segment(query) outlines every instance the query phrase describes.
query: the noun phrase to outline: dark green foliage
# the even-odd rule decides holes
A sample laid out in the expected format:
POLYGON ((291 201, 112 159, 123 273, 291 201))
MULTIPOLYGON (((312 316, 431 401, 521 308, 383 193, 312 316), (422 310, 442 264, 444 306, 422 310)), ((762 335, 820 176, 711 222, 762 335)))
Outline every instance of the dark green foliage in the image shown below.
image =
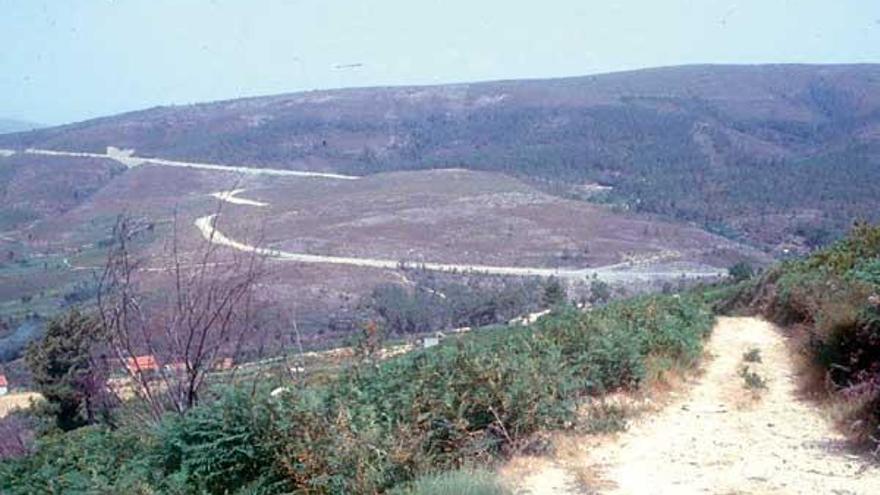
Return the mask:
POLYGON ((566 302, 567 296, 566 290, 563 284, 556 278, 550 278, 544 285, 541 300, 544 307, 552 308, 563 304, 566 302))
MULTIPOLYGON (((634 388, 643 383, 653 362, 685 367, 695 363, 713 317, 698 300, 672 297, 649 297, 615 304, 584 314, 569 309, 541 320, 538 326, 501 328, 482 331, 383 362, 363 361, 334 380, 309 387, 291 387, 276 398, 259 389, 254 395, 236 389, 214 404, 198 406, 184 416, 168 417, 158 428, 141 435, 127 426, 116 433, 92 427, 44 439, 35 455, 0 466, 8 484, 3 487, 11 493, 27 493, 26 486, 40 492, 53 485, 66 493, 83 493, 89 483, 114 493, 136 493, 147 485, 155 493, 376 493, 414 480, 425 474, 454 469, 492 458, 517 447, 540 429, 618 427, 621 419, 615 410, 584 424, 577 411, 583 398, 621 388, 634 388)), ((459 486, 455 480, 441 486, 459 486)))
POLYGON ((29 495, 37 493, 91 494, 116 493, 147 494, 156 493, 155 487, 163 486, 155 476, 157 472, 148 461, 152 446, 136 435, 122 431, 110 431, 102 427, 89 426, 63 434, 44 436, 38 443, 38 448, 34 454, 15 461, 0 462, 0 493, 11 495, 29 495))
POLYGON ((162 424, 157 434, 163 472, 175 478, 185 481, 186 485, 200 492, 213 493, 222 493, 230 491, 235 487, 248 487, 247 493, 257 493, 257 487, 266 493, 272 484, 262 477, 267 459, 271 459, 271 452, 266 446, 271 417, 265 405, 257 402, 240 390, 233 390, 222 397, 221 401, 211 407, 197 407, 187 416, 170 415, 162 424))
POLYGON ((593 280, 590 284, 590 292, 589 301, 594 304, 603 304, 609 302, 612 296, 612 291, 609 284, 600 280, 593 280))
POLYGON ((397 285, 384 285, 374 289, 369 302, 370 307, 384 320, 386 327, 393 333, 399 334, 420 333, 431 331, 438 326, 438 321, 443 319, 438 306, 442 305, 442 300, 434 294, 418 290, 411 293, 401 286, 397 285))
POLYGON ((853 279, 876 287, 880 287, 880 258, 876 258, 872 259, 868 259, 858 263, 850 272, 853 279))
MULTIPOLYGON (((481 284, 476 281, 467 284, 428 279, 417 281, 413 287, 388 284, 377 287, 361 305, 381 320, 388 335, 404 335, 471 326, 482 326, 506 322, 515 317, 540 307, 547 294, 538 282, 517 280, 491 279, 481 284)), ((552 296, 555 300, 564 299, 564 289, 557 281, 552 296)))
POLYGON ((735 282, 741 282, 749 279, 754 276, 754 270, 750 264, 746 262, 742 261, 733 265, 728 269, 729 275, 735 282))
POLYGON ((48 406, 48 412, 53 415, 59 428, 66 431, 94 422, 97 409, 98 372, 93 365, 91 352, 98 336, 98 326, 93 319, 74 310, 65 315, 50 321, 42 338, 30 344, 25 353, 25 361, 37 390, 43 395, 48 406))

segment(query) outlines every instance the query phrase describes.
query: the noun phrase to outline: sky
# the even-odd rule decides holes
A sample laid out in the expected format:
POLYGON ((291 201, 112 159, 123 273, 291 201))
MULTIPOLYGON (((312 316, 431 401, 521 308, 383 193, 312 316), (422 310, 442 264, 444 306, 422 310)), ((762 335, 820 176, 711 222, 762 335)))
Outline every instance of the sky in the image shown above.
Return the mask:
POLYGON ((338 87, 425 84, 583 75, 649 67, 699 63, 880 63, 880 1, 876 0, 345 0, 0 0, 0 116, 48 124, 58 124, 155 106, 338 87))

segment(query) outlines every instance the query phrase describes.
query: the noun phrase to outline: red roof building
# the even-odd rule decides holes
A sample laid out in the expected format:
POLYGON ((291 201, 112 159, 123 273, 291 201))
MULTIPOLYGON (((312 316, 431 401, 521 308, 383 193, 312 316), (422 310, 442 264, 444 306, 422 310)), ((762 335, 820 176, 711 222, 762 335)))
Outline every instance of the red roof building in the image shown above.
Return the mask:
POLYGON ((219 371, 223 371, 230 370, 234 367, 234 360, 230 357, 226 357, 216 360, 214 363, 214 369, 219 371))
POLYGON ((145 355, 126 359, 125 366, 129 373, 134 374, 158 371, 159 369, 158 363, 153 355, 145 355))

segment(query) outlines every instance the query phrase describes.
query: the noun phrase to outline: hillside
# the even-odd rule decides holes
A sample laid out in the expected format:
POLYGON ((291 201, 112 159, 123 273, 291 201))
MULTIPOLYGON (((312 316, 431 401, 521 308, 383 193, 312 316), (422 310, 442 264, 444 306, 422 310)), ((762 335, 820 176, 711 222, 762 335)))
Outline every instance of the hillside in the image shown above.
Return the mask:
MULTIPOLYGON (((263 176, 241 177, 233 173, 144 165, 129 170, 110 159, 45 157, 21 153, 0 161, 0 170, 10 174, 3 198, 9 198, 0 210, 18 228, 0 233, 0 248, 7 257, 0 262, 0 318, 21 320, 28 315, 50 316, 81 300, 106 258, 106 243, 118 215, 124 212, 157 226, 137 249, 151 271, 167 267, 172 222, 177 218, 179 242, 186 252, 198 252, 213 226, 233 243, 260 243, 276 252, 259 298, 277 310, 295 305, 297 320, 309 344, 349 335, 358 327, 358 309, 381 287, 421 287, 424 293, 456 291, 455 321, 447 322, 438 296, 419 303, 423 310, 407 317, 407 327, 434 329, 471 325, 470 313, 478 314, 480 321, 505 321, 524 312, 517 296, 498 306, 482 307, 471 291, 495 293, 501 286, 520 287, 519 275, 510 279, 502 274, 567 277, 573 285, 571 297, 582 297, 573 286, 588 286, 591 274, 608 282, 640 290, 678 284, 682 276, 715 276, 740 260, 763 266, 771 260, 763 253, 697 228, 549 195, 522 181, 496 173, 461 170, 408 171, 376 174, 357 180, 263 176), (493 267, 493 277, 472 277, 459 272, 466 266, 493 267), (242 191, 219 203, 216 193, 234 188, 242 191), (452 268, 422 272, 420 266, 435 263, 452 268), (70 184, 70 195, 47 186, 70 184), (195 224, 207 219, 207 232, 195 224), (400 270, 399 263, 409 263, 409 270, 400 270), (212 219, 222 206, 222 216, 212 219)), ((155 274, 144 282, 157 288, 171 282, 155 274)), ((224 258, 235 253, 229 244, 216 254, 224 258)))
POLYGON ((583 196, 579 183, 598 183, 613 187, 600 198, 638 210, 696 222, 725 235, 743 238, 769 248, 795 250, 819 245, 845 230, 855 217, 877 220, 880 198, 880 65, 770 65, 766 66, 686 66, 563 79, 493 82, 426 87, 374 88, 320 91, 184 106, 162 107, 59 127, 0 136, 0 148, 20 149, 30 147, 103 153, 108 145, 135 149, 141 156, 282 168, 333 171, 360 175, 397 170, 456 167, 503 172, 533 179, 558 194, 583 196))
POLYGON ((0 118, 0 134, 29 131, 43 127, 45 127, 44 125, 26 121, 16 119, 0 118))

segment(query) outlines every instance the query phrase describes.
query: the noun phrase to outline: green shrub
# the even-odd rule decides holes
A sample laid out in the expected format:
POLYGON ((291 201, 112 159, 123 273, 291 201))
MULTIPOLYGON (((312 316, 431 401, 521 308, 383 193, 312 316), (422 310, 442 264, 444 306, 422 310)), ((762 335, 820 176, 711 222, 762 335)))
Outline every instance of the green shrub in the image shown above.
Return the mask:
MULTIPOLYGON (((332 494, 382 493, 430 473, 455 470, 490 460, 525 443, 531 434, 544 429, 581 428, 585 430, 618 428, 622 422, 621 411, 607 410, 590 420, 577 412, 585 398, 618 389, 639 387, 646 379, 649 362, 671 367, 689 367, 700 355, 701 343, 712 327, 712 317, 700 300, 682 297, 646 297, 613 304, 587 314, 564 308, 531 327, 500 327, 477 332, 383 362, 365 360, 331 380, 307 387, 294 387, 277 398, 263 391, 230 390, 217 402, 196 407, 183 416, 169 416, 156 428, 142 432, 129 426, 112 431, 90 427, 43 441, 35 454, 0 468, 22 484, 4 486, 9 493, 52 491, 80 493, 91 484, 112 493, 262 493, 295 492, 332 494)), ((487 483, 460 480, 468 475, 460 473, 421 480, 410 487, 417 493, 445 493, 428 490, 486 489, 487 483)))
POLYGON ((843 403, 858 402, 859 408, 850 407, 852 424, 861 426, 852 430, 861 438, 878 438, 877 426, 880 422, 880 310, 876 302, 880 287, 880 228, 858 223, 847 238, 802 260, 786 262, 764 274, 756 284, 730 296, 727 304, 755 308, 776 323, 792 328, 797 338, 804 343, 814 365, 828 378, 829 393, 843 403))
POLYGON ((39 440, 36 452, 30 456, 0 463, 0 492, 9 495, 43 493, 85 494, 102 493, 126 493, 139 494, 153 493, 152 487, 161 486, 156 471, 152 468, 147 454, 152 448, 148 440, 126 432, 112 431, 102 427, 88 426, 74 431, 46 436, 39 440))
POLYGON ((207 493, 225 493, 232 487, 248 486, 247 493, 269 492, 268 487, 273 480, 271 469, 266 469, 266 460, 272 458, 272 453, 265 441, 269 432, 271 416, 265 406, 241 390, 232 390, 223 396, 220 401, 209 406, 195 408, 191 413, 184 416, 169 415, 157 431, 159 449, 157 453, 164 472, 184 481, 186 485, 207 493))
POLYGON ((743 354, 743 361, 749 363, 761 363, 762 359, 760 349, 756 348, 752 348, 743 354))
POLYGON ((860 261, 850 272, 852 278, 856 280, 876 287, 880 287, 880 258, 876 258, 860 261))
POLYGON ((749 367, 744 365, 740 369, 740 375, 743 379, 745 388, 754 391, 762 390, 767 388, 767 382, 761 375, 756 372, 752 371, 749 367))
POLYGON ((746 262, 742 261, 735 264, 731 266, 728 270, 729 276, 736 282, 741 282, 749 279, 754 276, 754 270, 750 264, 746 262))

